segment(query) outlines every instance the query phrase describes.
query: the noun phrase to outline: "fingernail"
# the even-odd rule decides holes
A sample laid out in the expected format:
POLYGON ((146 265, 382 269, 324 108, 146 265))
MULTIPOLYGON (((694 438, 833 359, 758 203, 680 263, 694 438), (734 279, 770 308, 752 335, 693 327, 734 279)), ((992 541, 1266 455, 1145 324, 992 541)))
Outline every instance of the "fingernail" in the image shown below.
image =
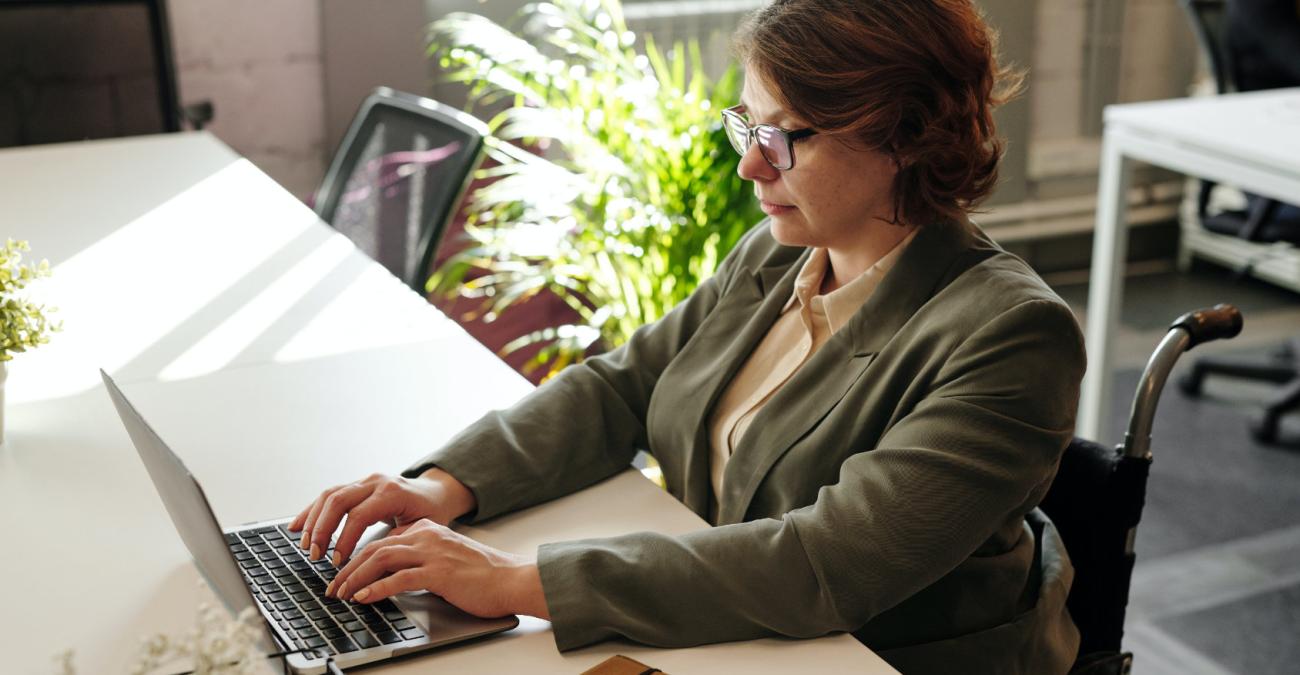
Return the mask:
POLYGON ((364 588, 357 592, 353 599, 358 602, 366 600, 370 594, 370 588, 364 588))
POLYGON ((304 550, 308 548, 309 538, 308 534, 305 530, 300 541, 300 548, 304 549, 304 550))
POLYGON ((320 549, 318 544, 312 543, 310 550, 309 557, 310 560, 315 561, 319 559, 321 554, 320 549))
POLYGON ((326 597, 332 597, 332 591, 334 586, 334 582, 332 580, 327 586, 324 593, 326 597))
POLYGON ((347 582, 344 582, 339 588, 336 597, 342 599, 346 599, 347 582))
POLYGON ((336 551, 332 559, 332 563, 334 567, 339 567, 341 563, 341 555, 336 551))

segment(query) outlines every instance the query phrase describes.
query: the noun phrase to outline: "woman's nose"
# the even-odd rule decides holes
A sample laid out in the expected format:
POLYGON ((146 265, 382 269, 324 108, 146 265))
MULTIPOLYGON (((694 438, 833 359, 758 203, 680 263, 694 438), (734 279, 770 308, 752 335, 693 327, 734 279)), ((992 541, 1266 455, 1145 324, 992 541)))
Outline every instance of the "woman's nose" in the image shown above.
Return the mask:
POLYGON ((762 155, 757 143, 753 142, 743 154, 737 168, 737 172, 742 179, 754 181, 767 181, 774 180, 780 172, 772 167, 762 155))

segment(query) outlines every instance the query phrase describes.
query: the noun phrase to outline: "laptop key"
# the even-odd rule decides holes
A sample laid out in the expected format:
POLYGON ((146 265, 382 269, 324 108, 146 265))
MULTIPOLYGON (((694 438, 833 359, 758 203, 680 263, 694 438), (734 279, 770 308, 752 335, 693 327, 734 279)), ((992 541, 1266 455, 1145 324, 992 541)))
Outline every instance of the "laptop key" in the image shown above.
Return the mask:
POLYGON ((404 618, 393 622, 393 627, 399 630, 403 631, 414 627, 414 624, 408 619, 404 618))
POLYGON ((342 637, 337 640, 330 643, 338 653, 345 653, 357 651, 358 647, 347 637, 342 637))
POLYGON ((358 621, 347 621, 342 624, 344 629, 350 632, 364 632, 363 624, 358 621))
POLYGON ((416 639, 424 636, 424 633, 418 628, 410 628, 399 631, 404 639, 416 639))
POLYGON ((271 547, 263 543, 258 543, 251 546, 250 550, 255 553, 263 553, 271 551, 271 547))
POLYGON ((260 566, 258 560, 251 560, 239 561, 241 568, 246 569, 250 569, 255 568, 260 566))
POLYGON ((293 579, 293 571, 286 567, 273 568, 271 572, 276 578, 283 579, 293 579))
POLYGON ((315 649, 325 647, 327 643, 323 638, 319 637, 314 637, 306 640, 306 645, 311 648, 315 649))
POLYGON ((280 602, 275 603, 275 607, 283 611, 296 608, 293 602, 289 600, 285 600, 280 602))
POLYGON ((249 552, 246 551, 242 552, 238 552, 234 554, 235 559, 242 562, 246 560, 250 560, 254 558, 254 555, 249 552))
POLYGON ((332 614, 339 615, 346 614, 350 615, 348 607, 343 603, 335 601, 338 604, 333 604, 327 603, 326 606, 332 614))
POLYGON ((291 596, 294 600, 300 603, 310 600, 314 597, 312 593, 305 591, 295 593, 291 596))
POLYGON ((288 595, 282 592, 275 592, 269 595, 272 602, 275 603, 288 599, 288 595))
POLYGON ((346 635, 346 631, 336 626, 321 628, 321 632, 330 640, 335 640, 346 635))
POLYGON ((252 531, 260 535, 265 534, 272 534, 276 532, 275 527, 271 526, 266 527, 258 528, 252 531))
POLYGON ((251 539, 255 540, 259 540, 260 536, 257 532, 253 531, 244 531, 237 534, 240 539, 248 540, 251 539))
POLYGON ((290 626, 296 629, 300 629, 305 628, 311 625, 310 621, 305 618, 299 618, 290 620, 290 626))
POLYGON ((304 616, 300 610, 296 609, 290 609, 285 611, 284 609, 283 616, 288 619, 296 619, 301 618, 304 616))
POLYGON ((257 558, 262 561, 269 561, 278 559, 274 552, 266 552, 257 554, 257 558))
POLYGON ((364 649, 375 647, 379 645, 379 643, 375 638, 365 631, 350 631, 350 635, 357 645, 364 649))
POLYGON ((392 644, 403 640, 400 634, 391 630, 384 630, 376 633, 376 637, 384 644, 392 644))

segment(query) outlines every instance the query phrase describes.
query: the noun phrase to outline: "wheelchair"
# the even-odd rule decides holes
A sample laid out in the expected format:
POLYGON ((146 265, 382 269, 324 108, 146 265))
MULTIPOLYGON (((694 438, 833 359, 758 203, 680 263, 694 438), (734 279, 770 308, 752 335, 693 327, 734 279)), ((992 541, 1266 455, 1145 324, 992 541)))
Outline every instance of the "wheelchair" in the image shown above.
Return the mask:
POLYGON ((1242 328, 1242 315, 1233 305, 1222 305, 1187 313, 1175 320, 1149 359, 1138 385, 1123 443, 1113 448, 1086 439, 1074 438, 1063 455, 1057 476, 1040 506, 1057 527, 1075 569, 1075 577, 1066 605, 1082 637, 1078 657, 1070 672, 1075 675, 1118 675, 1130 672, 1134 654, 1122 650, 1123 627, 1135 557, 1134 544, 1144 502, 1148 475, 1152 459, 1150 434, 1159 396, 1180 354, 1204 342, 1235 337, 1242 328))

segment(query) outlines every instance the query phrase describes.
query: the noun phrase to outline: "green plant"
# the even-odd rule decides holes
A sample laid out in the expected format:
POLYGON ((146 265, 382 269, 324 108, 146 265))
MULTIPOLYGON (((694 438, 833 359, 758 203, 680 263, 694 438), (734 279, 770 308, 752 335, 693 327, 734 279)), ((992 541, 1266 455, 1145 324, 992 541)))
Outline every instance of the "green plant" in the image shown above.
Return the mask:
POLYGON ((36 278, 48 276, 50 272, 48 261, 43 260, 36 264, 22 264, 22 252, 31 250, 28 242, 9 239, 0 252, 0 362, 12 360, 14 354, 48 342, 48 333, 61 329, 61 325, 49 321, 46 315, 52 309, 14 297, 30 282, 36 278))
POLYGON ((594 350, 616 347, 638 327, 661 317, 711 275, 742 234, 761 217, 755 199, 736 173, 739 157, 730 146, 720 122, 720 112, 739 98, 740 73, 733 64, 714 82, 705 74, 698 44, 677 43, 665 54, 648 38, 639 54, 617 0, 559 0, 527 6, 515 19, 515 32, 476 14, 454 13, 430 25, 430 51, 453 80, 469 85, 471 110, 507 107, 489 121, 488 153, 493 165, 480 174, 490 181, 470 196, 466 231, 471 244, 444 264, 429 282, 429 291, 477 299, 475 315, 488 320, 546 290, 559 296, 578 314, 575 322, 522 335, 505 346, 505 353, 537 343, 544 345, 525 368, 546 367, 550 375, 594 350))

